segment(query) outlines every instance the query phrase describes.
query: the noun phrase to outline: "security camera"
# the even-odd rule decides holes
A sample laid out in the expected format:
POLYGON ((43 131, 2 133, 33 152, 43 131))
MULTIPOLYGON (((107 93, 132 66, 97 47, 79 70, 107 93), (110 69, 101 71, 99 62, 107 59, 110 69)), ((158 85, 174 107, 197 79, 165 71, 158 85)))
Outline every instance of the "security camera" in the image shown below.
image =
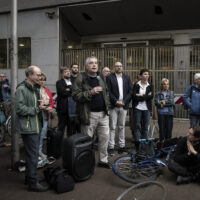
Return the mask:
POLYGON ((49 12, 45 12, 45 13, 49 19, 53 19, 55 15, 55 12, 53 10, 52 12, 48 11, 49 12))

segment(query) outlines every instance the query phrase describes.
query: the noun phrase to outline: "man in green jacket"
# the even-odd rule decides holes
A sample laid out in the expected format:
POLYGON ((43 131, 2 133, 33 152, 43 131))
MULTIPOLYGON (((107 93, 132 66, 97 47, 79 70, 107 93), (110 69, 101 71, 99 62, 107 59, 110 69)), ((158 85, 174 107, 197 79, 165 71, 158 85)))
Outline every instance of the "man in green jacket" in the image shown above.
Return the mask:
POLYGON ((92 138, 96 132, 98 134, 99 142, 99 161, 98 166, 101 167, 110 168, 107 157, 108 157, 107 149, 108 145, 109 135, 109 120, 108 116, 109 100, 109 96, 106 84, 99 74, 98 69, 98 62, 96 57, 92 56, 87 58, 85 64, 86 72, 80 74, 76 79, 73 86, 72 95, 77 104, 77 113, 79 117, 81 125, 81 132, 90 136, 92 138))
POLYGON ((45 186, 43 186, 39 183, 36 170, 37 170, 38 157, 39 143, 39 135, 41 128, 42 114, 41 110, 45 109, 46 107, 40 103, 40 87, 38 87, 39 80, 41 73, 40 67, 35 66, 29 66, 25 72, 26 76, 26 80, 19 84, 16 91, 15 96, 15 100, 16 120, 17 127, 16 128, 17 132, 22 135, 22 137, 24 144, 26 159, 26 167, 25 180, 25 184, 28 184, 28 188, 30 191, 41 192, 46 191, 48 188, 45 186))

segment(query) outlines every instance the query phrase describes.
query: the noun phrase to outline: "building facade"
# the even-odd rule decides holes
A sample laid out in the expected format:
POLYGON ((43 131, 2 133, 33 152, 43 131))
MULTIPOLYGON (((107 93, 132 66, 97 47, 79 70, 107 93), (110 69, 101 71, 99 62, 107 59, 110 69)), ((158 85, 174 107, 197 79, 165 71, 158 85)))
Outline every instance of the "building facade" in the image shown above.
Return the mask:
MULTIPOLYGON (((114 62, 119 60, 123 63, 126 73, 128 73, 134 81, 139 70, 144 67, 150 69, 151 73, 151 81, 154 83, 156 91, 160 86, 160 82, 161 78, 165 77, 169 78, 173 89, 176 94, 182 94, 186 86, 192 82, 192 77, 195 72, 199 70, 200 60, 200 50, 198 44, 200 44, 200 23, 197 21, 199 14, 197 7, 198 1, 193 0, 180 5, 178 0, 157 2, 156 0, 143 1, 133 0, 107 0, 102 1, 72 0, 52 0, 42 1, 36 0, 34 1, 18 1, 18 32, 19 58, 18 83, 24 79, 24 69, 31 64, 40 66, 42 70, 47 76, 47 86, 55 92, 55 82, 59 79, 59 68, 62 66, 68 66, 72 63, 77 62, 83 70, 84 68, 84 61, 87 56, 94 55, 99 58, 100 67, 107 66, 112 67, 114 62)), ((1 0, 0 5, 0 70, 10 76, 10 63, 9 59, 10 49, 9 50, 11 21, 10 16, 11 5, 5 0, 1 0)))

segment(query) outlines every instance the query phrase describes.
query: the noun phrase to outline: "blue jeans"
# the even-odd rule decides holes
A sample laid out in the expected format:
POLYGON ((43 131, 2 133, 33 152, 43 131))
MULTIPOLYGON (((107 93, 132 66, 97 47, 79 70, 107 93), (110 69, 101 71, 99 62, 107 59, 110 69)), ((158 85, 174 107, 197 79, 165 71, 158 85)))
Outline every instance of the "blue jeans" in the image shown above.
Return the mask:
POLYGON ((148 138, 148 130, 150 118, 150 114, 149 110, 142 110, 134 109, 134 137, 137 142, 140 138, 148 138))
POLYGON ((48 122, 49 121, 45 120, 43 122, 43 126, 42 130, 40 134, 40 138, 39 151, 39 156, 42 152, 43 142, 43 139, 47 130, 48 122))
POLYGON ((190 120, 190 126, 192 127, 198 125, 198 122, 200 126, 200 116, 198 115, 191 115, 189 116, 190 120))

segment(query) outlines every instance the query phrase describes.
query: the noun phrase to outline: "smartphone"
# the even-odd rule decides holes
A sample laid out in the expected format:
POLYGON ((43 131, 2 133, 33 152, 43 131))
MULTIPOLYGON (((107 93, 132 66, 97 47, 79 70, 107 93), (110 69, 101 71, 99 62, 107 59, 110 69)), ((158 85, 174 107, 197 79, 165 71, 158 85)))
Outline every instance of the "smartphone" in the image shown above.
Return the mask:
POLYGON ((52 104, 44 104, 44 106, 50 106, 52 104))

